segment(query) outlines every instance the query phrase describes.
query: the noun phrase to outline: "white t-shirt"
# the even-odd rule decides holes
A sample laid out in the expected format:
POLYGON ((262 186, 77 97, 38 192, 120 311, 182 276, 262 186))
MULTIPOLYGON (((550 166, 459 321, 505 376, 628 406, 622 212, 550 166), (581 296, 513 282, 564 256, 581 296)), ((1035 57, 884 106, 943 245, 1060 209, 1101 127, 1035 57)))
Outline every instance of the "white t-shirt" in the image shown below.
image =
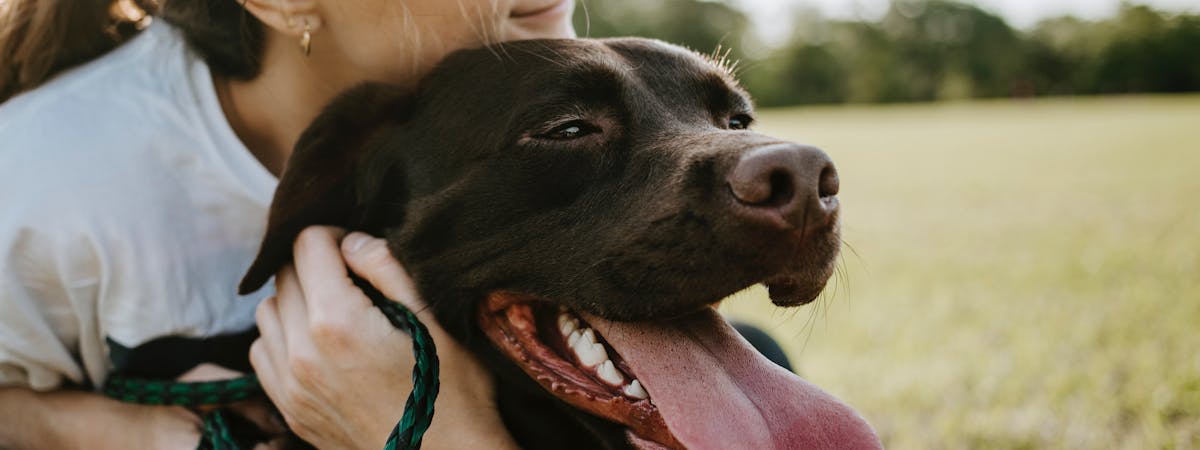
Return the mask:
POLYGON ((252 329, 256 302, 272 293, 268 288, 246 297, 236 295, 236 285, 256 253, 265 226, 267 210, 277 181, 235 136, 220 107, 207 65, 187 47, 180 32, 164 23, 156 23, 130 41, 98 59, 60 75, 43 86, 0 104, 0 386, 27 386, 41 391, 67 384, 98 387, 113 368, 111 347, 133 348, 159 337, 175 335, 199 338, 252 329))

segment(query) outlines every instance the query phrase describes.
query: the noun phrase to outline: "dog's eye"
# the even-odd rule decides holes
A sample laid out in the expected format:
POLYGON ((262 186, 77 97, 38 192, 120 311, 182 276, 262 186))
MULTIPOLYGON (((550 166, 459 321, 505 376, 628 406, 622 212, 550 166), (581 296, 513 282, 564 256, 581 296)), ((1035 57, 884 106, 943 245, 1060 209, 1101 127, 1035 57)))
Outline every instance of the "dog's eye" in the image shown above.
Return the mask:
POLYGON ((587 122, 580 120, 575 120, 557 126, 544 133, 536 136, 540 138, 555 140, 567 140, 579 138, 588 135, 599 132, 599 128, 587 122))
POLYGON ((728 128, 734 130, 743 130, 747 129, 753 120, 749 115, 743 114, 738 114, 733 116, 729 119, 728 128))

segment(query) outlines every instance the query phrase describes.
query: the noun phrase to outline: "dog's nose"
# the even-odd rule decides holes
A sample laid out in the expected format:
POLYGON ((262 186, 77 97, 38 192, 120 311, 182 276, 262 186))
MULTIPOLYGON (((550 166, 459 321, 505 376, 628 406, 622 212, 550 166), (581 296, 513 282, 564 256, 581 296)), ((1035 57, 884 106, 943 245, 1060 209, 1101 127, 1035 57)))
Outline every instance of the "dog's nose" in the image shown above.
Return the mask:
POLYGON ((733 196, 739 205, 735 210, 746 219, 767 222, 781 226, 800 229, 806 232, 828 226, 838 207, 837 193, 840 187, 837 172, 829 156, 818 148, 789 143, 765 146, 743 153, 727 177, 727 181, 733 196))

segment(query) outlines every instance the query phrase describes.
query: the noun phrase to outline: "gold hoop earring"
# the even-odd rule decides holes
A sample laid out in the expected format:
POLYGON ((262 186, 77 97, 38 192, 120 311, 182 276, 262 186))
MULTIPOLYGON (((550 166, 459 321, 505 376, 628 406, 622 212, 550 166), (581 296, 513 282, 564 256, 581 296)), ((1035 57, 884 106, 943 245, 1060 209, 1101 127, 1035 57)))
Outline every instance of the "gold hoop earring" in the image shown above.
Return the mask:
POLYGON ((312 38, 311 34, 311 30, 307 20, 304 20, 304 29, 300 39, 300 47, 305 57, 308 57, 311 51, 311 42, 312 38))

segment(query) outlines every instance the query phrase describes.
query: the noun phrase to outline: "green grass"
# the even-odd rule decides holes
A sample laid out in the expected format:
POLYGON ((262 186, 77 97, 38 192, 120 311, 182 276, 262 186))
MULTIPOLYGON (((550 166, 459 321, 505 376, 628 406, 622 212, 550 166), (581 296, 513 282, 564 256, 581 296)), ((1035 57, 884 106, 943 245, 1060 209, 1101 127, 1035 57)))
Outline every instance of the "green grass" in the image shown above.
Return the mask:
POLYGON ((860 409, 891 449, 1026 448, 1097 449, 1200 448, 1200 96, 1176 96, 961 103, 909 106, 806 108, 762 112, 759 131, 822 147, 836 160, 841 177, 844 239, 854 251, 844 251, 841 273, 819 302, 796 310, 771 307, 760 287, 738 295, 724 307, 729 314, 760 324, 781 340, 804 376, 860 409))

